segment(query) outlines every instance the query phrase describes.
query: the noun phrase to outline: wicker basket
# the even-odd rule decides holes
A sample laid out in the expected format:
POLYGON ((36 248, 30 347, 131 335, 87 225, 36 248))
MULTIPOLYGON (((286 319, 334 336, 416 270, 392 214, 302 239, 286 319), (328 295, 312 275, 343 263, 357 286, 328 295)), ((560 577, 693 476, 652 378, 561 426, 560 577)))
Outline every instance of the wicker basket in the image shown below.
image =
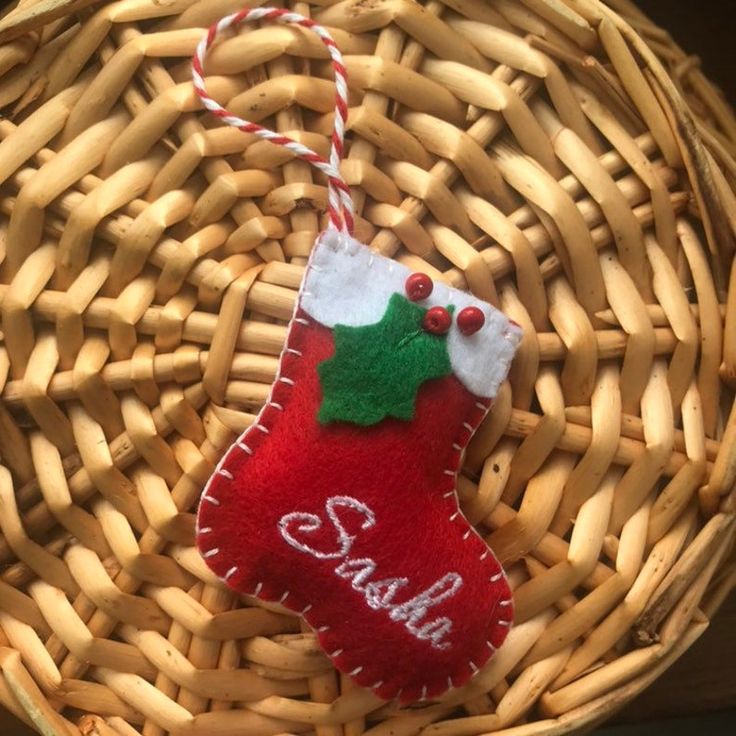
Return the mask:
MULTIPOLYGON (((232 438, 249 424, 267 394, 308 251, 324 222, 325 183, 285 151, 218 124, 202 111, 189 80, 189 59, 204 27, 240 6, 240 0, 23 0, 0 23, 0 229, 0 662, 0 702, 43 734, 253 736, 283 733, 467 736, 491 732, 512 736, 567 733, 600 721, 648 685, 697 639, 735 581, 733 484, 736 473, 736 272, 731 270, 736 220, 736 120, 693 62, 625 0, 492 0, 322 0, 293 6, 329 26, 346 56, 351 88, 349 152, 343 168, 360 212, 357 234, 374 248, 499 305, 526 330, 510 380, 468 451, 459 490, 465 512, 507 567, 515 592, 517 620, 504 648, 468 686, 431 703, 400 709, 338 677, 299 618, 228 591, 207 569, 193 547, 193 513, 204 482, 232 438)), ((331 127, 332 78, 323 47, 310 35, 287 27, 264 27, 225 41, 209 56, 209 87, 237 112, 301 139, 325 154, 331 127)))

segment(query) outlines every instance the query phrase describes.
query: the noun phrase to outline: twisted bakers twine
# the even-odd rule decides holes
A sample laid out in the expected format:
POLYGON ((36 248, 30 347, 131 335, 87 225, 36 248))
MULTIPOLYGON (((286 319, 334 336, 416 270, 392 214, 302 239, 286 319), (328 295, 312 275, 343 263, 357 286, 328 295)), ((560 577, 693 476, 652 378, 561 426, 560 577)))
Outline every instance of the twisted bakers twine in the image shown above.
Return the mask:
POLYGON ((262 7, 258 8, 247 8, 222 18, 211 26, 198 44, 192 60, 192 78, 195 91, 206 108, 215 116, 227 124, 247 133, 251 133, 276 145, 284 147, 325 174, 328 180, 328 211, 331 227, 351 235, 354 229, 354 207, 349 187, 338 169, 343 156, 345 128, 348 112, 347 93, 347 73, 340 50, 330 33, 316 22, 297 13, 283 9, 262 7), (308 29, 317 35, 328 50, 335 77, 335 109, 329 161, 308 147, 290 138, 250 121, 244 120, 225 108, 212 98, 205 87, 203 66, 206 54, 219 36, 228 29, 237 29, 244 22, 257 20, 296 25, 308 29))

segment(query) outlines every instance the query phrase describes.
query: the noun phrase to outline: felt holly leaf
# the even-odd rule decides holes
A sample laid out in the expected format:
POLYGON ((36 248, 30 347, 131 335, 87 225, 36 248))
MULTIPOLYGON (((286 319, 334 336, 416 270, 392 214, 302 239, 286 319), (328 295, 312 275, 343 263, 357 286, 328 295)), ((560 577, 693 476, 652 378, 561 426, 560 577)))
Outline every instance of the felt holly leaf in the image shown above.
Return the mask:
POLYGON ((321 363, 318 367, 323 396, 318 415, 319 422, 323 424, 340 421, 366 426, 374 425, 389 416, 408 421, 413 418, 417 391, 425 381, 449 375, 452 369, 446 343, 446 336, 429 333, 422 329, 422 320, 426 310, 395 292, 390 299, 382 319, 374 324, 356 327, 341 325, 334 326, 335 353, 333 357, 321 363))

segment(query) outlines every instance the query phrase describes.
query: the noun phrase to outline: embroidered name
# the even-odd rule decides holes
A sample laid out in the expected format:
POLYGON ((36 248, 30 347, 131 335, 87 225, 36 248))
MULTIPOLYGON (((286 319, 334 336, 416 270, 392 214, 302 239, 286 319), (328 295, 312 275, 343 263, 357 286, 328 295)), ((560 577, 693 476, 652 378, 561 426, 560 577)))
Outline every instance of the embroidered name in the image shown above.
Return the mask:
POLYGON ((391 577, 372 581, 377 565, 370 557, 354 558, 349 557, 356 535, 348 533, 339 516, 339 508, 348 508, 364 517, 358 529, 365 530, 377 525, 375 514, 365 503, 348 496, 333 496, 325 502, 325 514, 337 534, 337 548, 330 551, 317 549, 309 543, 309 535, 319 531, 323 525, 323 518, 316 514, 304 512, 294 512, 284 515, 278 522, 279 531, 283 539, 296 550, 322 560, 343 560, 334 568, 334 574, 339 578, 350 581, 352 588, 363 595, 369 607, 375 610, 386 610, 390 619, 396 622, 403 622, 406 629, 418 639, 429 641, 433 648, 444 650, 452 646, 447 639, 453 627, 453 621, 447 617, 439 617, 426 621, 430 609, 455 595, 464 582, 457 572, 448 572, 425 590, 402 602, 396 602, 397 594, 411 584, 406 577, 391 577))

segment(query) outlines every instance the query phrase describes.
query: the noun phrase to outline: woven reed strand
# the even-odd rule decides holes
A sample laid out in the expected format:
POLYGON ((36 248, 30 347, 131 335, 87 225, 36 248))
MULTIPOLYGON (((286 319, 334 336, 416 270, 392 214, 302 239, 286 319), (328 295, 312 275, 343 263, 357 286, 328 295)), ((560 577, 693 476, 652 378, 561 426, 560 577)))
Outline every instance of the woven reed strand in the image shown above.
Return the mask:
MULTIPOLYGON (((425 0, 351 0, 286 4, 329 28, 346 59, 350 90, 346 157, 341 170, 356 200, 356 235, 376 250, 498 305, 526 329, 522 348, 492 413, 469 448, 458 488, 464 510, 510 571, 518 614, 507 644, 469 685, 417 710, 384 703, 337 676, 298 617, 228 591, 209 573, 193 548, 193 513, 202 487, 224 449, 251 421, 267 395, 309 248, 326 221, 327 181, 282 149, 216 123, 202 108, 191 86, 189 60, 206 26, 240 7, 240 0, 23 1, 0 21, 0 582, 0 702, 43 734, 235 736, 278 734, 432 736, 549 736, 591 726, 642 690, 696 640, 736 580, 733 485, 736 474, 736 277, 734 270, 736 119, 691 58, 625 0, 425 0)), ((297 28, 268 26, 227 39, 211 50, 205 70, 208 88, 228 108, 328 155, 334 90, 327 52, 318 40, 297 28)))

